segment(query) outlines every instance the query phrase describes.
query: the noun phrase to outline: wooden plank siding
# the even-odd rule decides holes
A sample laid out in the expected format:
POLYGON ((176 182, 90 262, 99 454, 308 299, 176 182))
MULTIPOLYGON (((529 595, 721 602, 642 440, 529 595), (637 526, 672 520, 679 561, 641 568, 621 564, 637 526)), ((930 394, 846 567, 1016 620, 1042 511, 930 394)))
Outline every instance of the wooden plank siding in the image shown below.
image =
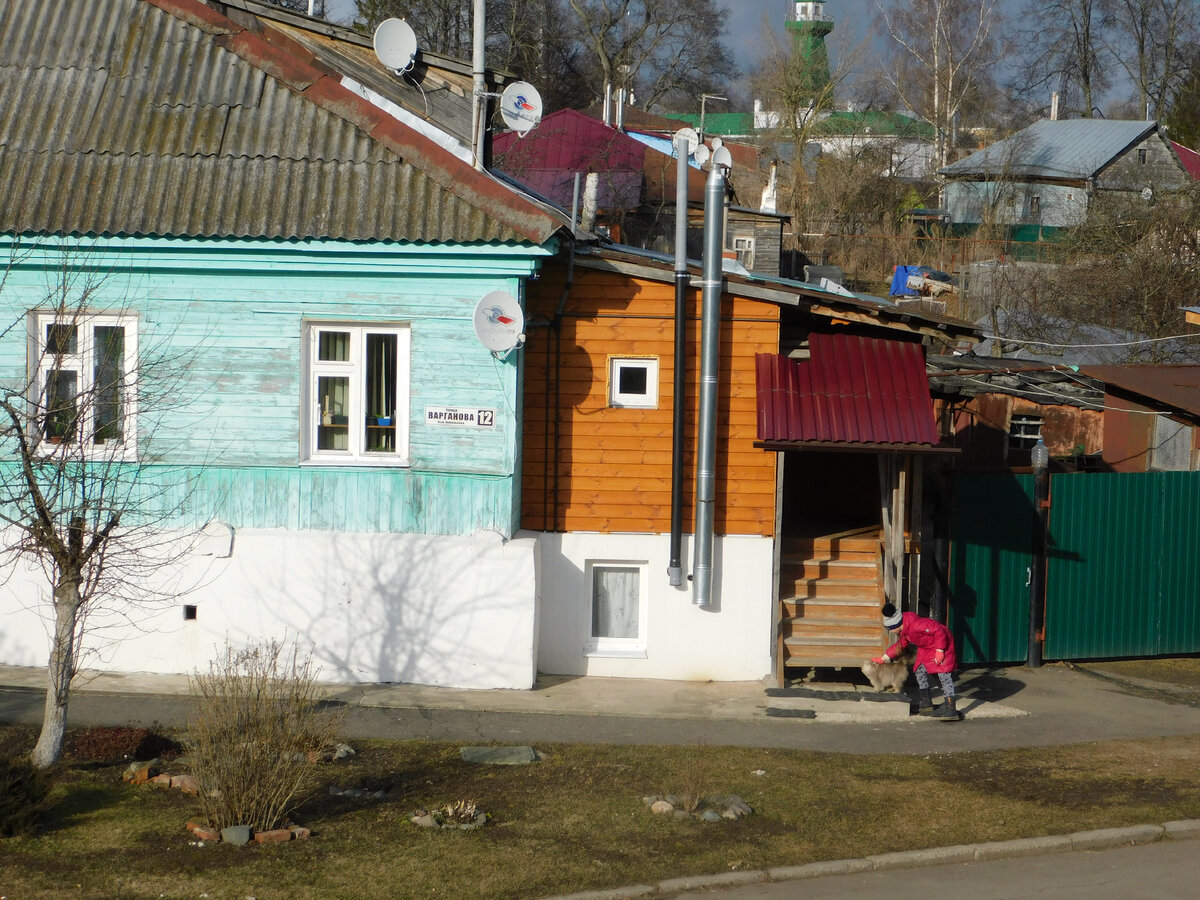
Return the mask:
MULTIPOLYGON (((607 533, 662 533, 670 531, 674 372, 674 284, 578 267, 560 317, 553 321, 563 294, 566 268, 557 262, 548 266, 528 291, 529 319, 552 324, 528 328, 523 360, 524 408, 522 455, 522 527, 539 531, 591 531, 607 533), (608 403, 609 359, 613 357, 652 357, 658 360, 658 404, 656 409, 611 408, 608 403)), ((715 526, 717 534, 774 535, 776 454, 753 447, 756 434, 755 352, 777 352, 779 337, 779 308, 773 304, 725 294, 721 306, 715 526)), ((700 290, 687 290, 686 437, 684 457, 684 532, 693 529, 699 385, 700 290)))

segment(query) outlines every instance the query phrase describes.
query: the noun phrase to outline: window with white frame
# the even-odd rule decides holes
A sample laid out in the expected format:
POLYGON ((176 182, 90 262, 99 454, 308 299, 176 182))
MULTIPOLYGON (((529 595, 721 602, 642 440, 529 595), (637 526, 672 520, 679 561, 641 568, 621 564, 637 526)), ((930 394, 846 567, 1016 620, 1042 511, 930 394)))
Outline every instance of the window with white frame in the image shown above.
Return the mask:
POLYGON ((349 323, 305 323, 305 383, 302 454, 308 462, 407 465, 408 447, 410 356, 410 330, 408 326, 349 323))
POLYGON ((644 656, 646 644, 645 562, 605 561, 588 562, 586 567, 589 590, 589 633, 585 648, 588 653, 598 655, 620 655, 644 656))
POLYGON ((658 358, 622 358, 614 357, 610 359, 609 374, 609 405, 613 407, 630 408, 658 408, 658 358))
POLYGON ((135 315, 100 314, 72 311, 66 314, 43 312, 34 313, 31 349, 34 390, 30 401, 42 452, 53 452, 62 446, 75 447, 90 455, 102 453, 124 457, 136 454, 136 410, 137 336, 135 315))
POLYGON ((753 269, 755 249, 755 239, 752 237, 735 237, 733 241, 737 260, 744 267, 748 270, 753 269))

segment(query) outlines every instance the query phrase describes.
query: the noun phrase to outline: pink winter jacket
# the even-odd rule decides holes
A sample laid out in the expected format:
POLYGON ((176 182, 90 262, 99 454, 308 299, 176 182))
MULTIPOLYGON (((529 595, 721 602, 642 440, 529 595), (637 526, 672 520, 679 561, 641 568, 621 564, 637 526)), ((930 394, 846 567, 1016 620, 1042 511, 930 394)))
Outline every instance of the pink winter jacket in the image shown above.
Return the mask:
POLYGON ((934 674, 945 672, 952 672, 958 667, 953 637, 945 626, 933 619, 921 617, 912 611, 903 612, 897 640, 885 653, 890 659, 896 659, 905 648, 911 645, 917 649, 913 667, 924 665, 927 672, 934 674), (935 650, 942 649, 944 654, 941 664, 936 664, 934 660, 935 650))

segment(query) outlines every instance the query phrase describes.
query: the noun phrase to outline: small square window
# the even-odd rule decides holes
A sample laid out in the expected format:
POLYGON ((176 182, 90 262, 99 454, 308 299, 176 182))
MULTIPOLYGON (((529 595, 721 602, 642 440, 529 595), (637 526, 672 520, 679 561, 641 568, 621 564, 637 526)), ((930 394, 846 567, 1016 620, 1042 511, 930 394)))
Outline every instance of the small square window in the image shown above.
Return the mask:
POLYGON ((1011 420, 1009 432, 1009 449, 1030 451, 1042 437, 1043 418, 1029 415, 1014 415, 1011 420))
POLYGON ((658 358, 611 358, 609 370, 609 403, 610 407, 631 408, 658 408, 658 358))
POLYGON ((646 611, 645 596, 645 562, 606 561, 589 563, 587 567, 587 581, 589 592, 589 630, 585 649, 589 654, 645 656, 646 611))
POLYGON ((1143 148, 1137 150, 1137 161, 1139 165, 1146 165, 1148 157, 1148 151, 1143 148))

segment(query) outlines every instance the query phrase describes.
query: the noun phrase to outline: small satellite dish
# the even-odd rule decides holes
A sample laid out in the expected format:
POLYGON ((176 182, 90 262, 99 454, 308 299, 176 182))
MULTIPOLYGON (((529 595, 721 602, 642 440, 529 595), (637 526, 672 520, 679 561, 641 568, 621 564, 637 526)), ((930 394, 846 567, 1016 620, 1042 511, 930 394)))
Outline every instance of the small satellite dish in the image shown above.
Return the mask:
POLYGON ((389 18, 381 22, 375 31, 373 41, 375 53, 381 64, 390 69, 404 72, 412 66, 418 47, 414 31, 404 19, 389 18))
POLYGON ((501 94, 500 111, 503 120, 508 127, 519 134, 524 135, 542 121, 543 105, 539 92, 529 83, 519 80, 508 85, 501 94))
POLYGON ((703 144, 699 144, 693 152, 693 157, 698 165, 702 167, 707 163, 711 155, 709 148, 703 144))
POLYGON ((690 156, 695 153, 700 144, 699 135, 695 130, 689 127, 685 127, 676 132, 673 138, 673 144, 677 146, 680 141, 686 141, 687 149, 687 154, 690 156))
POLYGON ((524 315, 517 300, 511 295, 503 291, 493 291, 482 297, 476 305, 474 312, 474 326, 477 337, 485 348, 497 353, 510 351, 524 340, 524 315))

